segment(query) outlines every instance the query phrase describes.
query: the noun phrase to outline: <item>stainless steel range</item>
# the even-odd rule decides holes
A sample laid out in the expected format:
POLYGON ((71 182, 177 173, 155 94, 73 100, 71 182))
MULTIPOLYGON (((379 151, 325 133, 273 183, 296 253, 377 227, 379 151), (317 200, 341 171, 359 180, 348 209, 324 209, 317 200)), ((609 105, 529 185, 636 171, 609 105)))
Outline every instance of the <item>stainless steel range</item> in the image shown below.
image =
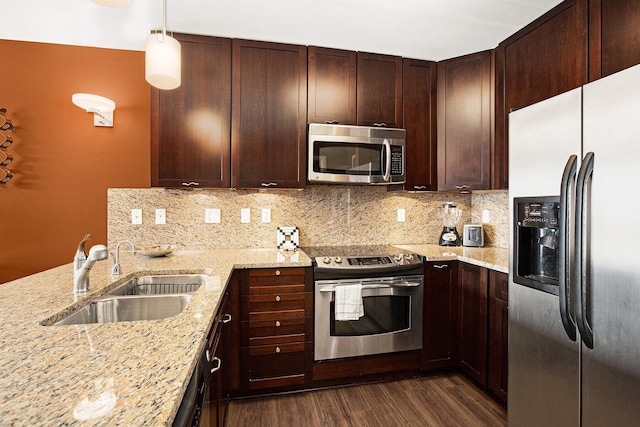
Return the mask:
POLYGON ((424 287, 423 260, 419 255, 389 246, 348 246, 344 247, 312 247, 302 249, 313 259, 315 287, 314 316, 314 357, 315 361, 422 349, 422 311, 424 287))

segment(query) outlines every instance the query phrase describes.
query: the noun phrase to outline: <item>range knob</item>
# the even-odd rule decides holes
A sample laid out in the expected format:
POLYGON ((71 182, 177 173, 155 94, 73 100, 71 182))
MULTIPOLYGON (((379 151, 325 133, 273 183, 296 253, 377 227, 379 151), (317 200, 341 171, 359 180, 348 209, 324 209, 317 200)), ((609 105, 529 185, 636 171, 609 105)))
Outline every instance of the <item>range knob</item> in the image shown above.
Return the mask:
POLYGON ((329 257, 323 257, 322 262, 325 264, 330 264, 331 260, 329 257))
POLYGON ((405 258, 407 261, 411 261, 413 258, 413 254, 409 253, 410 254, 406 254, 405 257, 405 258))
POLYGON ((335 263, 340 264, 341 264, 343 260, 342 259, 341 257, 336 257, 335 259, 335 263))
POLYGON ((403 258, 403 255, 401 254, 397 254, 394 256, 394 260, 397 262, 401 262, 403 258))

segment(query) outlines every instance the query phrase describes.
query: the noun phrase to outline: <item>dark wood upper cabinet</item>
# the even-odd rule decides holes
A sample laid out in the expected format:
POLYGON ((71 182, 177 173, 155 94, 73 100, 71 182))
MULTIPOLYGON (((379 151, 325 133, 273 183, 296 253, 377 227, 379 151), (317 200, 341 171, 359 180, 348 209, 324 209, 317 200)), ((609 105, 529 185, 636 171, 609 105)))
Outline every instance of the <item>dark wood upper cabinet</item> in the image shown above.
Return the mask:
POLYGON ((508 114, 510 110, 524 107, 580 86, 587 83, 587 51, 588 13, 587 0, 567 0, 504 41, 496 48, 496 120, 494 153, 493 188, 508 188, 508 114))
POLYGON ((437 66, 435 62, 407 59, 403 59, 403 118, 406 131, 406 180, 404 188, 411 191, 422 190, 437 190, 436 150, 437 136, 436 132, 437 96, 437 66))
POLYGON ((589 81, 596 80, 640 63, 640 3, 636 0, 591 0, 589 4, 589 81))
POLYGON ((382 125, 388 127, 401 128, 403 124, 402 97, 402 58, 398 56, 392 56, 358 52, 357 57, 357 124, 365 126, 377 126, 382 125))
POLYGON ((357 120, 356 113, 356 105, 357 55, 355 51, 348 51, 309 46, 308 51, 308 123, 334 123, 355 125, 357 120))
POLYGON ((491 141, 493 125, 493 94, 492 51, 484 51, 438 63, 437 78, 438 82, 437 147, 438 190, 473 190, 490 188, 491 156, 491 141))
POLYGON ((307 48, 303 46, 233 39, 232 116, 232 188, 266 188, 270 187, 303 188, 306 181, 306 158, 307 48))
POLYGON ((208 187, 230 187, 230 129, 231 69, 231 39, 179 34, 174 35, 181 42, 182 62, 182 85, 174 90, 151 89, 151 185, 163 187, 183 187, 187 186, 208 187))

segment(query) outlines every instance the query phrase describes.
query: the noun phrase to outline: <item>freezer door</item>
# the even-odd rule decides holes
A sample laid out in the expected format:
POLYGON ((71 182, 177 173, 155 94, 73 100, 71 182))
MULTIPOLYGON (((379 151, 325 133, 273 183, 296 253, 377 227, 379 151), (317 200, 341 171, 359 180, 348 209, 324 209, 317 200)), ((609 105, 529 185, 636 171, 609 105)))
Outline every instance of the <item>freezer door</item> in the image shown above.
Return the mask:
MULTIPOLYGON (((564 329, 560 315, 559 297, 513 283, 513 249, 510 261, 509 301, 509 369, 508 392, 508 419, 510 427, 543 426, 579 426, 579 343, 569 339, 564 329)), ((514 243, 513 197, 559 196, 563 172, 570 155, 581 155, 581 89, 579 88, 511 113, 509 117, 510 173, 509 181, 510 215, 510 241, 514 243)))
POLYGON ((583 344, 582 377, 583 414, 582 427, 639 425, 640 419, 640 270, 637 263, 640 258, 640 228, 637 223, 640 210, 640 198, 637 193, 640 180, 640 65, 584 86, 584 152, 594 152, 594 167, 586 202, 589 214, 586 218, 585 242, 589 245, 586 253, 587 273, 585 306, 586 318, 593 333, 593 350, 583 344))

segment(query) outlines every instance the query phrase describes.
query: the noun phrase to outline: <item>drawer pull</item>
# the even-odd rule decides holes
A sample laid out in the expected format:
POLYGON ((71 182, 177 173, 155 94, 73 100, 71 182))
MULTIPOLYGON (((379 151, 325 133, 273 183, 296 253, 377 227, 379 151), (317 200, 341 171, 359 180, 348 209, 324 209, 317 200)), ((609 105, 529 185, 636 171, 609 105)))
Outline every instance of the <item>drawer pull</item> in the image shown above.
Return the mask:
POLYGON ((213 373, 217 371, 221 368, 222 362, 218 357, 214 357, 212 361, 212 362, 216 363, 216 366, 213 367, 210 372, 213 373))
POLYGON ((280 353, 281 351, 280 347, 276 347, 275 351, 276 353, 280 353))
POLYGON ((232 319, 232 315, 230 314, 225 314, 223 317, 221 322, 224 324, 225 323, 229 323, 232 319))
POLYGON ((280 276, 281 274, 280 270, 276 270, 275 273, 276 276, 280 276))
POLYGON ((281 300, 281 298, 278 294, 275 298, 276 303, 277 302, 280 302, 281 300))
POLYGON ((276 321, 275 324, 276 327, 280 327, 281 326, 281 322, 280 321, 276 321))

